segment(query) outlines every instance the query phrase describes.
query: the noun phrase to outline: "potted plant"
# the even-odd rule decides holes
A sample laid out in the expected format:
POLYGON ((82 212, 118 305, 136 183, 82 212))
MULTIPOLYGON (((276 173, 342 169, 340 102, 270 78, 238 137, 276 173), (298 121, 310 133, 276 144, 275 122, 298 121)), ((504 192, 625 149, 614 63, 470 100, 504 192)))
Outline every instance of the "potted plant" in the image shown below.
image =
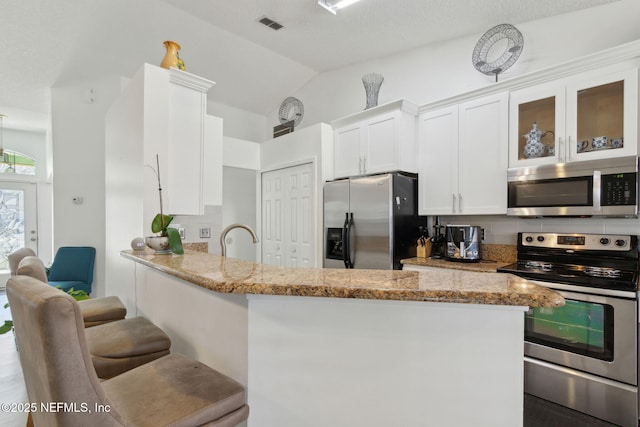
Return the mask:
POLYGON ((153 233, 160 233, 154 236, 145 237, 145 242, 149 247, 153 249, 158 253, 168 253, 183 254, 184 252, 179 231, 169 226, 174 216, 163 214, 163 208, 162 191, 160 177, 159 160, 156 154, 157 170, 150 167, 156 175, 158 182, 158 187, 160 207, 160 212, 153 218, 151 225, 151 229, 153 233))

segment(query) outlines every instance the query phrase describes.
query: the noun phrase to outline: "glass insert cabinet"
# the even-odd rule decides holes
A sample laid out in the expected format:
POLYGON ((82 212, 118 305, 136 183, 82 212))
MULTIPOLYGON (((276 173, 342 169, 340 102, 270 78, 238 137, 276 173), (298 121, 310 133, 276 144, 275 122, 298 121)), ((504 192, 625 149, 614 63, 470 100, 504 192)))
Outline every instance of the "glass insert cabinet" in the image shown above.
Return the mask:
POLYGON ((589 72, 559 81, 551 82, 511 92, 510 104, 509 167, 530 166, 633 155, 637 155, 638 113, 638 67, 609 72, 589 72))

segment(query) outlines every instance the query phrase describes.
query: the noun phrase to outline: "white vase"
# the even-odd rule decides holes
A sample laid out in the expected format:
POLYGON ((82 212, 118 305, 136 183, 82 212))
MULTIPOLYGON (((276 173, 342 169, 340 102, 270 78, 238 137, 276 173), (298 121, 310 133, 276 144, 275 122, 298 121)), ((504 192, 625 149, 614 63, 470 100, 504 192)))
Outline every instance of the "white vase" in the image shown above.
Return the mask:
POLYGON ((385 78, 381 75, 376 73, 370 73, 363 76, 362 79, 366 94, 366 105, 365 110, 374 107, 378 105, 378 94, 381 86, 385 78))
POLYGON ((171 253, 169 245, 169 238, 166 236, 150 236, 145 238, 145 242, 147 246, 153 249, 158 253, 171 253))

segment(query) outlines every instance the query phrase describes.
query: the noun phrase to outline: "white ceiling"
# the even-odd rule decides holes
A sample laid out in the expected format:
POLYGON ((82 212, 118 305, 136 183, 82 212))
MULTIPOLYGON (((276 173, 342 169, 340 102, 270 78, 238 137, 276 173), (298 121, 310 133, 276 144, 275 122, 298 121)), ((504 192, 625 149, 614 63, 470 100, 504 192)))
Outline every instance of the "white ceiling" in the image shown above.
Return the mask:
MULTIPOLYGON (((481 33, 500 23, 520 23, 612 2, 616 0, 363 0, 334 15, 317 5, 317 0, 135 0, 18 0, 3 3, 0 15, 0 47, 4 60, 0 69, 0 109, 48 113, 50 100, 49 88, 106 75, 132 76, 143 62, 159 63, 164 52, 161 42, 166 39, 178 40, 183 46, 181 54, 189 71, 218 82, 209 96, 220 103, 262 114, 268 113, 318 73, 449 39, 481 33), (275 32, 256 22, 265 15, 285 27, 275 32)), ((4 124, 10 127, 11 117, 4 124)))
MULTIPOLYGON (((317 71, 326 71, 350 64, 415 48, 424 45, 477 33, 481 34, 489 28, 502 23, 517 24, 607 3, 614 0, 368 0, 363 0, 333 15, 319 6, 316 0, 208 0, 162 0, 212 24, 281 54, 317 71), (264 15, 284 25, 283 29, 274 32, 255 22, 264 15)), ((334 3, 339 0, 327 0, 334 3)))

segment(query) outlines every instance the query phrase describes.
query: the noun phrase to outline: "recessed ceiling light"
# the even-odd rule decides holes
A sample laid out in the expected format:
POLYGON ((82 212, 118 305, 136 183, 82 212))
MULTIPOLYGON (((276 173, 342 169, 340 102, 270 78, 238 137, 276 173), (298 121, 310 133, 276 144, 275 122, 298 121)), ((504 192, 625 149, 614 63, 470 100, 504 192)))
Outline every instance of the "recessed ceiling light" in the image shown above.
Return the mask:
POLYGON ((337 10, 344 8, 360 0, 318 0, 318 4, 335 15, 337 10))

